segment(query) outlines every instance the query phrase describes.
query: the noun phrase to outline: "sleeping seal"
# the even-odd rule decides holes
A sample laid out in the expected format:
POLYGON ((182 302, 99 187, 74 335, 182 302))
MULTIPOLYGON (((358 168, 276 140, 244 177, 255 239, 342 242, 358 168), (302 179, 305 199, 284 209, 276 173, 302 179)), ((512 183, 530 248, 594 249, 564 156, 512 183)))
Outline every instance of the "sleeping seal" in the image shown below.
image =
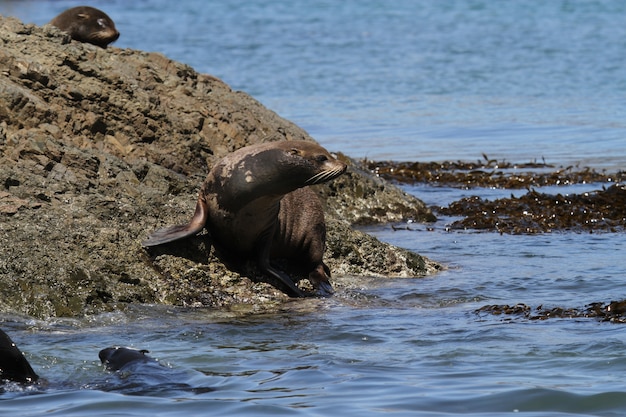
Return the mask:
POLYGON ((119 38, 120 34, 117 30, 114 23, 110 17, 100 10, 92 7, 84 6, 79 6, 64 11, 48 23, 69 34, 72 39, 82 42, 93 44, 102 48, 106 48, 109 43, 113 42, 119 38))
POLYGON ((194 215, 188 224, 170 227, 155 231, 143 243, 143 247, 151 247, 195 235, 206 226, 215 245, 231 252, 255 259, 262 271, 282 282, 288 295, 298 297, 304 296, 291 278, 270 264, 270 259, 282 258, 299 263, 307 271, 309 280, 321 295, 332 294, 332 287, 329 282, 330 272, 322 260, 325 249, 326 231, 323 208, 315 192, 306 186, 327 182, 345 173, 347 166, 317 144, 306 141, 280 141, 253 145, 242 148, 226 156, 211 169, 199 193, 194 215))

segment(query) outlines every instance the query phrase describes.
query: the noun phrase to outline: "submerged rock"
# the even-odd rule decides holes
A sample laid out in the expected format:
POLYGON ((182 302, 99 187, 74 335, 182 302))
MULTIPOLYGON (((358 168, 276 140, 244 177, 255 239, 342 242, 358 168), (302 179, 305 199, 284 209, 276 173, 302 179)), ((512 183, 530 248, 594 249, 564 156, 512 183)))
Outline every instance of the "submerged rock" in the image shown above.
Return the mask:
MULTIPOLYGON (((246 303, 268 311, 286 300, 286 296, 260 280, 254 266, 244 265, 235 272, 218 260, 207 236, 196 236, 177 246, 149 253, 141 248, 141 242, 154 228, 186 222, 193 212, 199 187, 213 163, 226 154, 244 145, 273 140, 313 140, 303 130, 269 110, 245 93, 234 91, 222 81, 158 54, 112 47, 105 50, 92 45, 72 41, 68 35, 51 26, 38 27, 0 16, 0 245, 0 311, 16 312, 39 317, 74 316, 111 310, 124 303, 161 303, 177 305, 230 307, 246 303)), ((390 246, 351 228, 351 224, 394 221, 404 219, 433 220, 430 210, 420 201, 360 169, 355 162, 340 154, 350 166, 348 173, 330 184, 316 188, 326 202, 329 231, 327 261, 336 274, 364 274, 382 276, 423 276, 440 266, 414 253, 390 246)))

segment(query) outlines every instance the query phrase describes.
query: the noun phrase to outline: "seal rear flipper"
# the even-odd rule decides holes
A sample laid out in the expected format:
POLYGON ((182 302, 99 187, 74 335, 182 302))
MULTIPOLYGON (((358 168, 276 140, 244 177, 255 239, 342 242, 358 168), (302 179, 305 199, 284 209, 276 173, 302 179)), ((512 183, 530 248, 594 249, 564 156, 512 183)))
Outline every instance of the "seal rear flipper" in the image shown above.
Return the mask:
POLYGON ((204 228, 208 214, 207 209, 207 205, 203 198, 199 198, 196 207, 194 215, 188 224, 184 225, 180 225, 159 229, 149 235, 147 239, 141 243, 143 247, 151 247, 189 237, 197 234, 204 228))
POLYGON ((149 235, 148 239, 142 242, 142 246, 145 248, 160 245, 195 235, 202 230, 202 226, 198 229, 190 228, 191 224, 186 225, 181 225, 173 226, 157 230, 149 235))
POLYGON ((4 331, 0 330, 0 380, 7 380, 15 382, 32 384, 38 381, 39 377, 34 371, 29 363, 22 353, 8 335, 4 331))

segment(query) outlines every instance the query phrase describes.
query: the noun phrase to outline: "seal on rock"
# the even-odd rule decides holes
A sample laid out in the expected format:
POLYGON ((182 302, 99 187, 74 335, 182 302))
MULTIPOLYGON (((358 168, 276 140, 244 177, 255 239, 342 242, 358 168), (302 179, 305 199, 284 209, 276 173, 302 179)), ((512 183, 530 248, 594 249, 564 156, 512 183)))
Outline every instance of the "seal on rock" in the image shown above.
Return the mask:
POLYGON ((86 43, 90 43, 105 49, 109 43, 113 42, 119 38, 120 34, 117 30, 113 21, 107 14, 100 10, 89 6, 78 6, 64 11, 48 23, 67 33, 75 40, 86 43))
POLYGON ((325 249, 326 231, 323 208, 315 192, 306 186, 327 182, 346 172, 346 164, 338 160, 322 147, 312 142, 304 141, 281 141, 257 144, 242 148, 226 156, 211 169, 200 191, 194 215, 188 224, 170 227, 155 231, 143 243, 143 247, 151 247, 195 235, 206 226, 215 245, 231 252, 254 258, 262 271, 277 279, 285 285, 287 295, 300 298, 303 294, 291 278, 270 264, 270 259, 281 258, 296 262, 308 273, 308 279, 321 296, 333 293, 329 282, 330 270, 322 261, 325 249))

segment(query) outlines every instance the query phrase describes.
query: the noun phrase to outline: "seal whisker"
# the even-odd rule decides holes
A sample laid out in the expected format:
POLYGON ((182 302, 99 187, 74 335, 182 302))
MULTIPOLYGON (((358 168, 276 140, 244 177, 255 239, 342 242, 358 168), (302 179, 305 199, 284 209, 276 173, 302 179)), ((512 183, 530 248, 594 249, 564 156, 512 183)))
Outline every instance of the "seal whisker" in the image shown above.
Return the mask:
POLYGON ((345 168, 341 167, 340 168, 336 168, 328 170, 323 171, 313 176, 306 181, 306 185, 312 185, 321 183, 329 181, 335 178, 340 175, 344 172, 345 168))
POLYGON ((324 178, 327 172, 328 171, 322 171, 313 176, 306 181, 306 184, 311 184, 309 185, 316 184, 322 182, 323 182, 323 178, 324 178))

